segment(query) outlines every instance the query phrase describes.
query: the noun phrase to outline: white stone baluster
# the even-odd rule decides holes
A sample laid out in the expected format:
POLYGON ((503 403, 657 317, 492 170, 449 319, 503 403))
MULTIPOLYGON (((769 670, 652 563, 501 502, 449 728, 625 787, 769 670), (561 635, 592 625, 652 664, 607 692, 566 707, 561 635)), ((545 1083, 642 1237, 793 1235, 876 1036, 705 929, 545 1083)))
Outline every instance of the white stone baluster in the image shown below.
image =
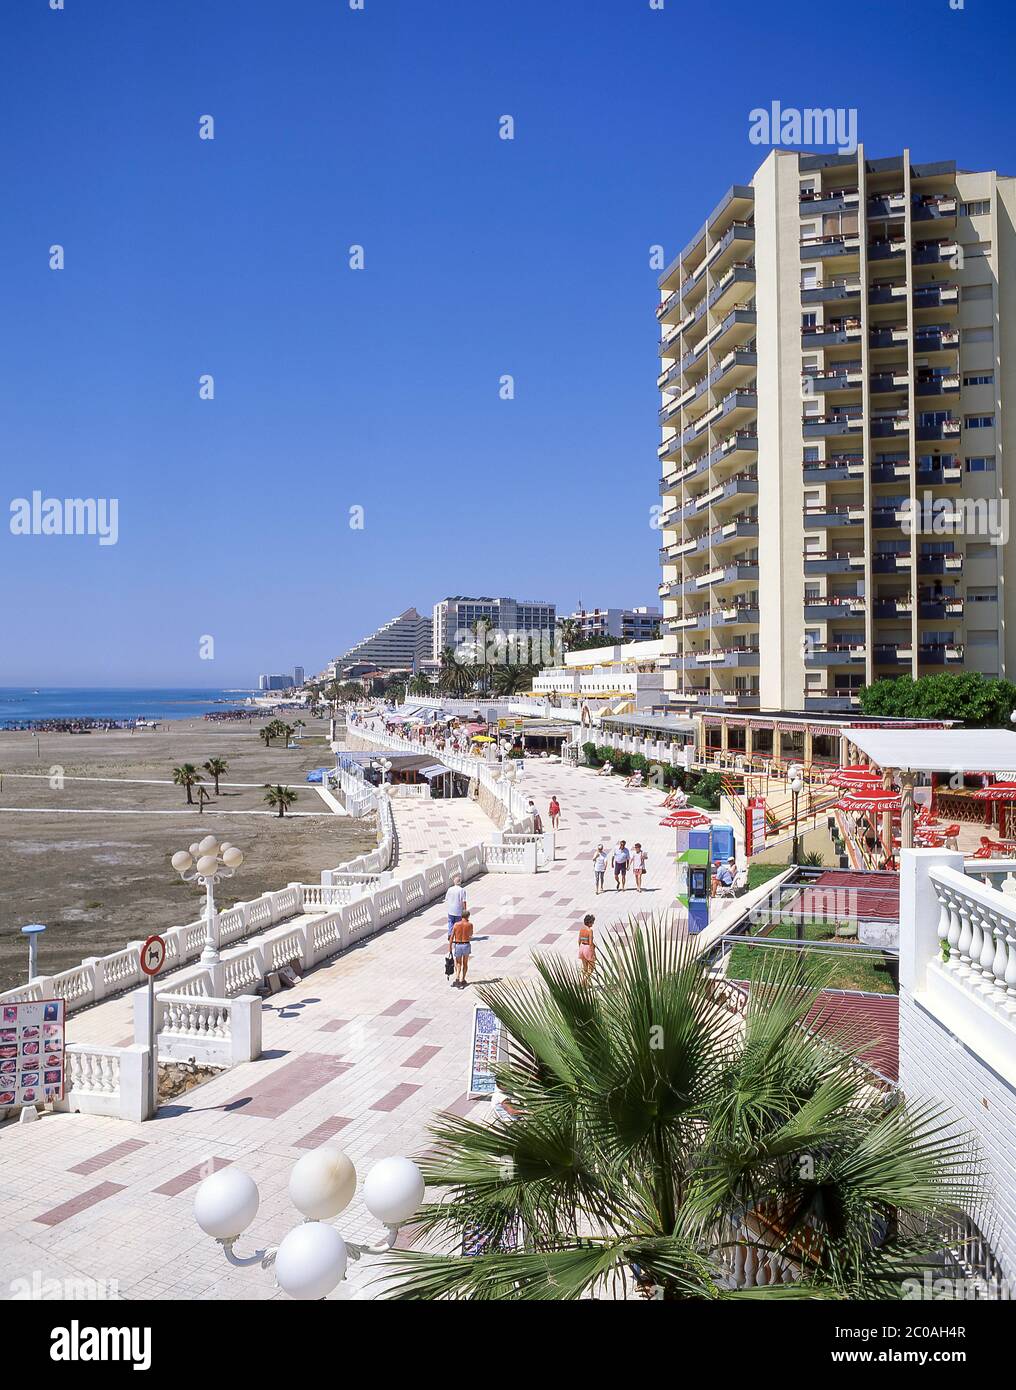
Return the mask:
POLYGON ((971 919, 968 905, 963 899, 958 902, 958 910, 961 926, 957 946, 960 973, 966 975, 970 974, 970 950, 972 938, 972 930, 971 919))

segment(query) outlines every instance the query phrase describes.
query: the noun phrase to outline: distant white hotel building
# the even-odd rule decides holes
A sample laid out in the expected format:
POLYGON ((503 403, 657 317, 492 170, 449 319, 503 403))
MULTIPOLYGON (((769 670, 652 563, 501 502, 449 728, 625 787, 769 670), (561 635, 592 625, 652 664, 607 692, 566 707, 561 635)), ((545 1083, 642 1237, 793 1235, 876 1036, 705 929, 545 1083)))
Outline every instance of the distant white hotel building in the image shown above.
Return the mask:
POLYGON ((431 620, 419 614, 415 607, 410 607, 349 648, 329 665, 327 679, 333 679, 349 667, 366 664, 380 669, 418 671, 430 661, 432 643, 431 620))
POLYGON ((290 689, 294 684, 293 676, 286 674, 260 674, 259 679, 259 691, 276 691, 290 689))
POLYGON ((580 608, 566 617, 575 625, 578 635, 582 638, 598 637, 605 640, 612 639, 619 642, 652 641, 658 636, 662 615, 660 607, 645 607, 631 608, 580 608))
POLYGON ((433 659, 438 662, 445 647, 455 647, 456 633, 469 632, 474 623, 481 622, 500 633, 541 633, 552 639, 556 625, 556 606, 552 603, 501 597, 482 597, 450 596, 435 604, 433 610, 433 659))
POLYGON ((546 667, 533 679, 533 695, 551 699, 565 709, 588 704, 591 712, 603 712, 606 708, 645 709, 664 701, 664 640, 633 644, 613 645, 570 652, 565 655, 563 666, 546 667))

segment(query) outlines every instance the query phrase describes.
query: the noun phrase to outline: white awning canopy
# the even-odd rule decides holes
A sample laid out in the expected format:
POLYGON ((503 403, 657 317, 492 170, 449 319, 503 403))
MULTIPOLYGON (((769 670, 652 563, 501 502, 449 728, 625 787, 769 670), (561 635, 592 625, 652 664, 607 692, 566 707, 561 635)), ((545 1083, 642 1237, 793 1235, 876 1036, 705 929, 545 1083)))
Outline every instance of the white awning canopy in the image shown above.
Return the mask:
POLYGON ((964 729, 958 728, 922 729, 860 728, 848 727, 842 731, 848 739, 882 770, 907 770, 915 772, 952 772, 975 773, 984 772, 1008 777, 1016 767, 1016 732, 996 729, 964 729))

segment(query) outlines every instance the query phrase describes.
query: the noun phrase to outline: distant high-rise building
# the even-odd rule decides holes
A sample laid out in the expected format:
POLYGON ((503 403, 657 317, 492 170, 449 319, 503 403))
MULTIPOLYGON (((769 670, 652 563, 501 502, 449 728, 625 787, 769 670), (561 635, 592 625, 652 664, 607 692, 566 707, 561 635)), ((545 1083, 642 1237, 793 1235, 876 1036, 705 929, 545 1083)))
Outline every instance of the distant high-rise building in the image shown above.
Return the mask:
POLYGON ((488 628, 504 634, 521 633, 529 634, 540 633, 554 634, 556 621, 556 608, 554 604, 531 600, 518 600, 506 597, 480 597, 450 596, 433 605, 433 660, 439 661, 444 648, 455 646, 457 633, 468 633, 476 622, 485 622, 488 628))
POLYGON ((261 674, 259 678, 259 690, 264 691, 286 690, 292 686, 292 677, 285 674, 261 674))
POLYGON ((294 667, 293 686, 299 688, 304 684, 305 676, 305 669, 298 665, 294 667))
POLYGON ((908 154, 871 160, 862 147, 849 156, 774 150, 746 185, 731 187, 660 279, 662 442, 659 446, 664 610, 671 704, 836 712, 857 706, 859 688, 881 678, 963 670, 1011 678, 1016 662, 1016 585, 1004 574, 1013 547, 999 542, 1014 470, 1004 445, 1016 434, 1016 413, 1008 392, 1016 358, 1016 180, 993 172, 959 171, 951 161, 915 165, 908 154))
POLYGON ((621 642, 653 640, 658 634, 662 618, 662 612, 659 608, 646 606, 634 608, 581 608, 566 617, 574 624, 577 635, 582 638, 603 638, 621 642))
POLYGON ((419 671, 430 659, 432 642, 431 620, 420 615, 415 607, 411 607, 350 647, 333 663, 336 675, 340 677, 343 670, 352 665, 370 663, 377 668, 419 671))

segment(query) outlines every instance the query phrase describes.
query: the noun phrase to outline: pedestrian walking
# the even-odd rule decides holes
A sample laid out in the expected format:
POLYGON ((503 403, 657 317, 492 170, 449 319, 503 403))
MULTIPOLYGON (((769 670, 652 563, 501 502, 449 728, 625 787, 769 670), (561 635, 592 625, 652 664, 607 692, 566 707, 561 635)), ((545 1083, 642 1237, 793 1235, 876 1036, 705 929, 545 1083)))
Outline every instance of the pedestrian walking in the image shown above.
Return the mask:
POLYGON ((468 965, 471 952, 471 941, 473 929, 469 916, 469 909, 465 908, 461 919, 454 924, 451 935, 451 942, 455 971, 453 987, 465 988, 467 982, 468 965))
POLYGON ((555 793, 551 798, 548 809, 552 829, 556 831, 558 828, 561 809, 555 793))
POLYGON ((642 884, 648 856, 642 848, 640 842, 635 842, 631 858, 631 866, 633 873, 637 892, 642 892, 642 884))
POLYGON ((622 839, 614 851, 613 856, 613 861, 615 884, 617 891, 623 891, 626 886, 626 877, 631 854, 626 845, 626 841, 622 839))
POLYGON ((595 892, 598 895, 603 892, 605 871, 607 867, 607 856, 601 843, 597 848, 593 857, 595 892))
POLYGON ((527 813, 532 819, 534 833, 541 834, 543 830, 542 819, 532 798, 528 800, 527 813))
POLYGON ((453 928, 456 922, 464 916, 467 905, 466 893, 463 887, 460 873, 455 873, 452 878, 452 882, 445 895, 445 906, 447 917, 447 931, 450 940, 453 928))
POLYGON ((595 964, 595 946, 593 928, 596 919, 593 914, 585 914, 578 936, 578 953, 582 975, 582 984, 590 984, 595 964))

